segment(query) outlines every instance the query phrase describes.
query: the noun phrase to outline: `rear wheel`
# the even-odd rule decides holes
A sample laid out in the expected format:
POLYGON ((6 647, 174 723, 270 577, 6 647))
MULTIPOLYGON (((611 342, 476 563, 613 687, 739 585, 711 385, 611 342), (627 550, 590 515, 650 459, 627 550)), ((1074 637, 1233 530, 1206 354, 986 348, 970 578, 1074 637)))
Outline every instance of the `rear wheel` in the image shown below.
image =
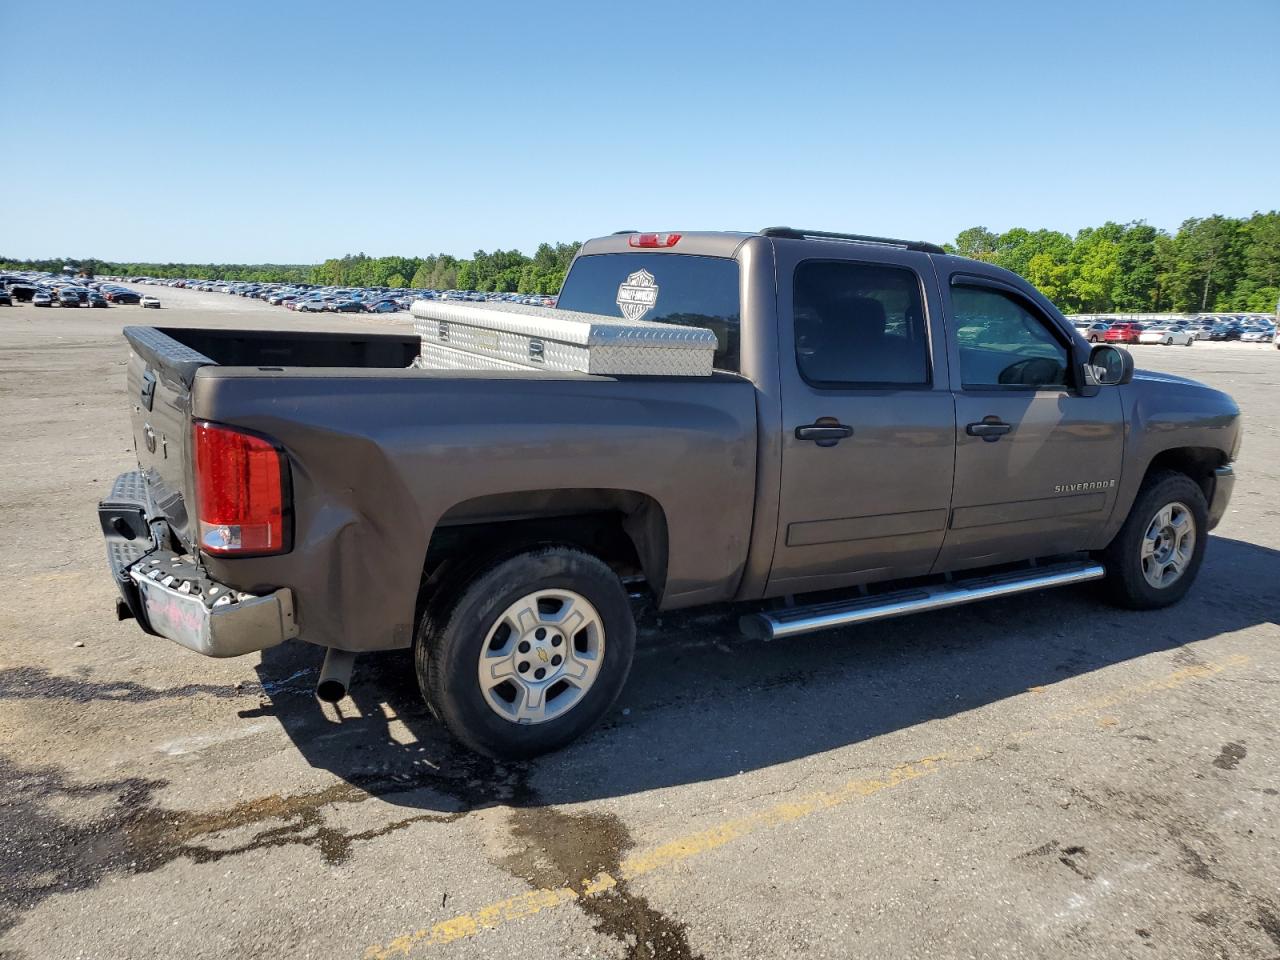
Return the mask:
POLYGON ((634 650, 635 628, 628 597, 616 574, 601 559, 570 546, 545 546, 494 563, 483 569, 457 592, 430 606, 419 628, 415 651, 417 678, 426 701, 455 737, 471 748, 489 756, 512 759, 529 757, 562 747, 594 725, 612 705, 626 681, 634 650))
POLYGON ((1104 583, 1113 602, 1134 609, 1153 609, 1167 606, 1181 599, 1193 583, 1202 562, 1206 545, 1208 512, 1204 494, 1199 485, 1184 473, 1162 471, 1146 477, 1123 526, 1102 554, 1107 573, 1104 583))

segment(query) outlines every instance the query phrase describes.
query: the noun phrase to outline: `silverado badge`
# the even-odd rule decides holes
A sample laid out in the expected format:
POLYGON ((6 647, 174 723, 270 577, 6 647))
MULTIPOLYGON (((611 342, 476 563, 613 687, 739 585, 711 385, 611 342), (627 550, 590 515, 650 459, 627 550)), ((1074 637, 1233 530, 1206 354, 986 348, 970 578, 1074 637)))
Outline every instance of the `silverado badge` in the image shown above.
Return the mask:
POLYGON ((1089 491, 1102 490, 1113 488, 1117 483, 1113 478, 1109 480, 1080 482, 1076 483, 1058 484, 1054 486, 1054 493, 1073 493, 1089 491))
POLYGON ((655 306, 659 290, 653 275, 642 269, 629 275, 619 287, 616 301, 624 318, 633 322, 639 320, 644 314, 655 306))

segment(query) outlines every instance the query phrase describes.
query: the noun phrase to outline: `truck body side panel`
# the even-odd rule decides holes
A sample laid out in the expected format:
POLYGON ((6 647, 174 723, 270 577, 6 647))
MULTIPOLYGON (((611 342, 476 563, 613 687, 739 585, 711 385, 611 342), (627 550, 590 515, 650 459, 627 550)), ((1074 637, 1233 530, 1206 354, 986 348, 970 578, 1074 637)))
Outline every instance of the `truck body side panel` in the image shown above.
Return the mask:
POLYGON ((736 593, 746 561, 756 479, 756 411, 753 384, 739 377, 618 379, 594 376, 431 374, 419 371, 295 371, 273 376, 244 368, 204 367, 195 377, 192 415, 258 431, 279 441, 289 454, 293 479, 295 526, 292 553, 276 557, 206 560, 211 576, 242 591, 287 584, 294 590, 302 639, 355 651, 405 646, 411 642, 415 602, 430 535, 451 507, 478 497, 568 488, 632 491, 654 499, 665 514, 669 545, 665 584, 653 584, 666 608, 730 599, 736 593))
POLYGON ((1241 427, 1239 409, 1230 396, 1188 379, 1166 374, 1139 370, 1131 383, 1118 388, 1125 413, 1126 427, 1123 476, 1120 481, 1114 509, 1094 548, 1102 548, 1113 538, 1123 524, 1136 497, 1149 465, 1162 453, 1186 448, 1217 451, 1221 463, 1228 463, 1238 453, 1241 427))

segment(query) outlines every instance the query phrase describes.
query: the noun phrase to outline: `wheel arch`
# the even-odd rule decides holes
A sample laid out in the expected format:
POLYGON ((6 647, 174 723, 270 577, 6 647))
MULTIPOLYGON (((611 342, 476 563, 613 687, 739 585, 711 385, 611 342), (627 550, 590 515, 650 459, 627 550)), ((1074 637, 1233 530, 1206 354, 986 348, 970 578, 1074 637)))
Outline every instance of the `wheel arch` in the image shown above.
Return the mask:
POLYGON ((423 595, 418 608, 456 576, 468 574, 476 565, 544 543, 561 543, 575 546, 601 558, 624 579, 640 577, 658 602, 665 590, 669 552, 667 513, 653 496, 637 491, 621 489, 569 488, 518 491, 474 497, 455 504, 441 516, 429 538, 422 570, 423 595))
POLYGON ((1170 470, 1182 473, 1194 480, 1204 493, 1207 503, 1213 500, 1216 469, 1228 462, 1228 456, 1221 450, 1214 447, 1192 446, 1171 447, 1154 455, 1149 462, 1143 474, 1143 479, 1159 471, 1170 470))

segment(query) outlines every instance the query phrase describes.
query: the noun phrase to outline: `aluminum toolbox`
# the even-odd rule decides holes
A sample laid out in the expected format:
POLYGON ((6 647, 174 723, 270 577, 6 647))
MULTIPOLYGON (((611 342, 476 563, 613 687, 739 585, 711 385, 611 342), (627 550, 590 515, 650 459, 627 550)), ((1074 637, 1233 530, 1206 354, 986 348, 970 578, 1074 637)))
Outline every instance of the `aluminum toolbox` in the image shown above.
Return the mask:
POLYGON ((641 321, 541 307, 418 300, 411 307, 415 327, 424 347, 417 366, 433 369, 460 369, 469 356, 475 357, 474 369, 542 369, 550 371, 626 375, 681 376, 710 376, 717 339, 710 329, 641 321))
POLYGON ((424 339, 420 354, 413 364, 416 368, 434 370, 529 370, 529 366, 514 363, 504 360, 466 352, 443 344, 430 342, 424 339))

